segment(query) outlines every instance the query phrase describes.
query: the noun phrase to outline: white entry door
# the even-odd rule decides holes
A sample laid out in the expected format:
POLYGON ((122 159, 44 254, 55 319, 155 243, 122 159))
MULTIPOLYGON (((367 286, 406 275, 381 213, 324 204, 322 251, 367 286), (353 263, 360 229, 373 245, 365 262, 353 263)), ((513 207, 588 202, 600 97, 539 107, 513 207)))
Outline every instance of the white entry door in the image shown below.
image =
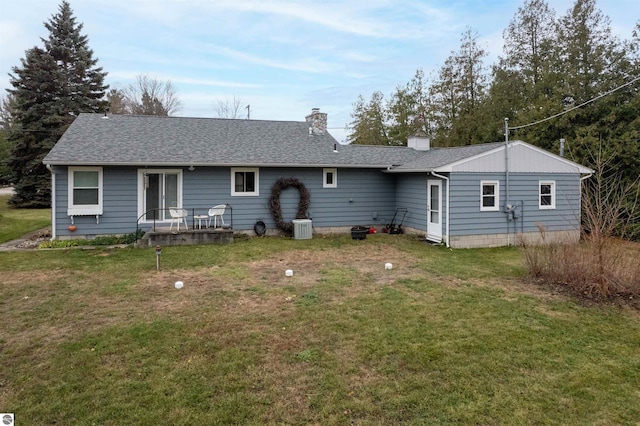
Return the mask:
POLYGON ((427 180, 427 240, 438 243, 442 242, 442 181, 438 180, 427 180))

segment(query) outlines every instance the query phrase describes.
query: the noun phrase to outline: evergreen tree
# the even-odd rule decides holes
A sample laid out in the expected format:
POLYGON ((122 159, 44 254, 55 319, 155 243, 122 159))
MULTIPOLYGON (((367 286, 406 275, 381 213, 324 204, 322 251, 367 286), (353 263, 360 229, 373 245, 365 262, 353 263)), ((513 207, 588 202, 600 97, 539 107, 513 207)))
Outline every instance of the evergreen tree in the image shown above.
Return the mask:
POLYGON ((5 185, 10 183, 11 170, 9 166, 9 160, 11 157, 12 145, 8 138, 12 127, 15 108, 15 99, 10 95, 5 97, 0 96, 0 178, 0 185, 5 185))
POLYGON ((18 207, 47 207, 50 203, 50 174, 42 163, 44 157, 62 134, 64 126, 70 122, 72 117, 67 114, 68 118, 61 114, 59 100, 60 94, 60 71, 54 59, 38 46, 26 51, 25 59, 21 59, 22 68, 13 67, 12 84, 15 88, 9 91, 16 99, 16 108, 13 126, 9 134, 9 140, 13 146, 9 164, 11 171, 10 179, 14 185, 16 192, 9 202, 18 207))
POLYGON ((44 24, 50 33, 48 39, 42 39, 45 48, 35 47, 26 51, 20 67, 13 67, 10 82, 13 88, 7 91, 15 98, 16 109, 11 132, 9 138, 14 146, 9 164, 12 170, 11 180, 15 187, 16 193, 9 202, 18 207, 48 207, 50 203, 50 174, 42 164, 42 160, 71 123, 78 112, 102 112, 108 103, 103 99, 108 86, 104 85, 105 72, 96 66, 97 62, 88 46, 88 38, 81 34, 82 24, 77 24, 68 1, 63 1, 59 7, 59 12, 44 24))
POLYGON ((389 145, 389 138, 387 132, 387 112, 383 104, 384 95, 380 92, 374 92, 369 102, 365 104, 365 99, 360 95, 357 101, 354 105, 354 112, 351 114, 354 120, 351 124, 352 131, 347 138, 350 143, 366 145, 389 145))
POLYGON ((388 134, 391 145, 406 146, 409 137, 416 135, 425 136, 430 136, 431 132, 428 115, 430 112, 430 101, 428 95, 428 89, 425 85, 424 78, 424 74, 422 70, 417 70, 415 75, 406 85, 397 87, 390 100, 387 106, 390 121, 388 134))
POLYGON ((591 154, 603 140, 605 150, 612 153, 625 151, 620 145, 619 136, 630 123, 630 116, 628 109, 634 102, 635 95, 632 90, 622 90, 608 94, 614 89, 640 74, 638 67, 634 65, 628 50, 612 35, 609 18, 596 8, 595 0, 576 0, 573 6, 558 22, 558 37, 554 45, 557 52, 555 65, 557 78, 557 87, 552 100, 555 106, 555 113, 569 111, 558 118, 528 131, 527 136, 540 138, 538 144, 545 148, 555 150, 559 139, 564 138, 568 141, 570 153, 574 160, 589 165, 591 154), (575 107, 604 94, 605 96, 580 108, 575 107))
POLYGON ((113 114, 127 114, 126 104, 126 100, 124 95, 119 89, 111 88, 106 95, 109 106, 109 112, 113 114))
POLYGON ((549 101, 553 96, 558 77, 553 74, 554 54, 553 46, 556 35, 555 11, 549 7, 544 0, 526 0, 523 6, 519 8, 516 14, 503 34, 504 42, 504 57, 500 57, 497 65, 493 66, 493 79, 490 90, 491 101, 488 109, 491 115, 491 122, 501 123, 506 116, 514 123, 526 123, 535 121, 556 113, 553 103, 549 101))
POLYGON ((436 120, 436 134, 434 140, 434 146, 450 146, 467 145, 486 141, 486 133, 482 126, 486 122, 485 113, 483 106, 486 101, 486 77, 483 60, 487 55, 486 51, 477 43, 478 35, 470 27, 462 34, 460 50, 453 52, 441 69, 436 81, 431 87, 434 116, 436 120))

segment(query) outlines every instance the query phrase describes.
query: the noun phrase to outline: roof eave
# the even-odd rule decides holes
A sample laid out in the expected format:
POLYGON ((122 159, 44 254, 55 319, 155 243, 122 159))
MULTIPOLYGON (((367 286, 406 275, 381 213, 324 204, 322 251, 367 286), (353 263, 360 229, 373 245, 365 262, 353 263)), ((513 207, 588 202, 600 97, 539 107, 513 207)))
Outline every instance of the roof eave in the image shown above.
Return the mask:
POLYGON ((196 167, 272 167, 295 168, 359 168, 386 169, 392 166, 388 164, 351 164, 329 163, 300 164, 282 163, 224 163, 170 162, 99 162, 77 161, 47 160, 42 164, 54 166, 98 166, 129 167, 187 167, 191 166, 196 167))
POLYGON ((389 173, 428 173, 432 171, 432 169, 405 169, 389 168, 386 170, 384 170, 384 172, 389 173))

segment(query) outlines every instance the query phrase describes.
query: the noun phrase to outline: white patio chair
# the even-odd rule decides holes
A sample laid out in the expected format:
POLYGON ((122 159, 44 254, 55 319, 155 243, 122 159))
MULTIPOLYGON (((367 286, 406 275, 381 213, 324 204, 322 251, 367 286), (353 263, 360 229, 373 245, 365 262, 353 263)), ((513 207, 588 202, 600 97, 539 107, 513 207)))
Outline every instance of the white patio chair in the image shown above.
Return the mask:
POLYGON ((171 221, 170 230, 171 231, 174 224, 177 224, 177 230, 180 231, 180 224, 183 223, 187 231, 188 229, 187 221, 188 211, 185 209, 173 207, 169 207, 169 212, 171 217, 171 221))
POLYGON ((212 226, 211 225, 211 220, 213 219, 214 224, 214 228, 218 228, 218 224, 217 220, 219 217, 221 222, 221 226, 225 225, 223 217, 224 214, 226 209, 226 205, 222 204, 221 205, 217 205, 209 209, 208 213, 209 217, 208 227, 212 226))

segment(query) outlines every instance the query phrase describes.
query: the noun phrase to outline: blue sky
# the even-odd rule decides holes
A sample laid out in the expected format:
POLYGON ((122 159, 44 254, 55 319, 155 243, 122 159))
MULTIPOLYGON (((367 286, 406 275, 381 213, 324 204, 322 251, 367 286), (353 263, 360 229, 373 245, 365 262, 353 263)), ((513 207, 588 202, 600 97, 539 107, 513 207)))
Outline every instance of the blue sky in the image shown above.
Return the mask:
MULTIPOLYGON (((388 96, 396 87, 409 81, 418 69, 423 69, 427 76, 437 71, 452 51, 458 49, 462 32, 469 26, 478 32, 480 44, 491 54, 486 61, 487 68, 501 53, 503 32, 525 0, 451 0, 447 1, 361 0, 268 1, 238 0, 69 0, 77 21, 84 24, 83 31, 101 66, 109 73, 106 82, 116 88, 124 87, 138 75, 145 74, 163 81, 170 80, 176 87, 182 107, 177 116, 214 117, 217 100, 231 100, 234 96, 251 105, 251 119, 302 120, 315 106, 328 114, 330 132, 340 141, 344 141, 354 102, 361 93, 366 99, 376 89, 388 96)), ((0 90, 8 89, 10 68, 19 64, 25 50, 41 43, 40 38, 48 35, 43 23, 58 11, 58 0, 0 0, 0 90)), ((640 16, 639 0, 598 0, 597 7, 611 19, 613 34, 629 40, 635 22, 640 16)), ((573 0, 547 0, 558 16, 565 15, 573 0)))

